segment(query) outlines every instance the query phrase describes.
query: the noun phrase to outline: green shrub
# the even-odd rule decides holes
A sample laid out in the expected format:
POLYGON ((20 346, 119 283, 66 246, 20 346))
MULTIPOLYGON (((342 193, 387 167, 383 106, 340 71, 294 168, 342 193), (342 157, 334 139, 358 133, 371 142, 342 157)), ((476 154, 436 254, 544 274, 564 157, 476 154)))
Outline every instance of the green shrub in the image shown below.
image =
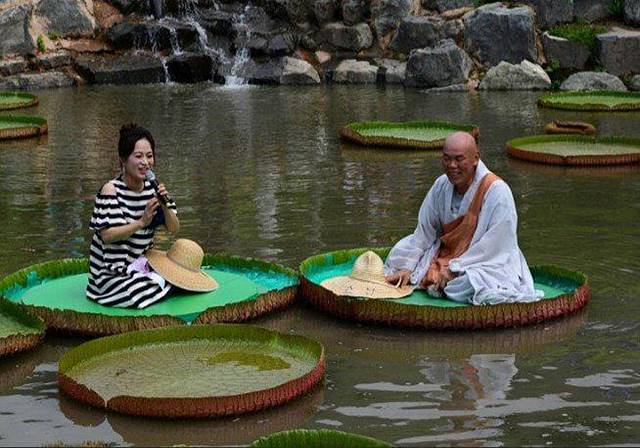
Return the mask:
POLYGON ((59 32, 55 31, 51 31, 47 34, 49 38, 49 39, 53 41, 58 40, 61 36, 59 32))
POLYGON ((37 39, 37 47, 39 51, 39 52, 43 53, 47 50, 46 49, 44 41, 44 37, 41 35, 39 35, 37 39))
POLYGON ((617 19, 619 20, 623 20, 624 18, 624 1, 626 0, 613 0, 612 4, 610 6, 610 11, 613 16, 617 19))
POLYGON ((588 47, 590 54, 588 65, 598 65, 598 44, 597 35, 607 32, 607 27, 599 25, 594 25, 586 23, 576 22, 557 26, 549 30, 549 33, 554 36, 560 37, 575 42, 582 43, 588 47))

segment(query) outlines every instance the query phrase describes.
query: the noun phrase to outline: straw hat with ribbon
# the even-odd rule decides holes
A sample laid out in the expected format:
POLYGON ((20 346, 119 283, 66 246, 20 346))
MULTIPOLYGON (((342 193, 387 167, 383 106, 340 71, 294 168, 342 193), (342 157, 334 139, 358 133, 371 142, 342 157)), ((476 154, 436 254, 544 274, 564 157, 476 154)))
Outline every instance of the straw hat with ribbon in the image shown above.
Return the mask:
POLYGON ((325 280, 320 285, 326 288, 338 295, 347 296, 362 297, 374 299, 392 299, 401 298, 410 295, 413 291, 412 287, 406 286, 401 288, 393 286, 385 281, 383 261, 377 254, 371 251, 367 251, 358 257, 353 266, 350 276, 340 276, 325 280))
POLYGON ((145 255, 147 257, 149 265, 168 282, 176 286, 185 290, 199 292, 206 292, 214 290, 218 287, 218 283, 211 277, 205 273, 200 269, 204 255, 202 248, 196 242, 186 239, 178 239, 173 244, 168 251, 152 250, 148 251, 145 255))

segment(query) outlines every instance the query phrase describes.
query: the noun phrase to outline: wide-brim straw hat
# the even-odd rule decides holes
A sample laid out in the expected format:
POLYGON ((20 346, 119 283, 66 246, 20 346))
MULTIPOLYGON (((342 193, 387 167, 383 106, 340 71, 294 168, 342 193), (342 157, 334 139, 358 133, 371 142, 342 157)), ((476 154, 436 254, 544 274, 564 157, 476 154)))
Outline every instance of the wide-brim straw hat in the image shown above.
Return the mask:
POLYGON ((203 250, 196 242, 186 239, 177 239, 168 251, 151 250, 146 253, 149 265, 168 282, 178 287, 188 291, 201 292, 207 292, 215 290, 219 285, 213 278, 201 270, 202 261, 204 256, 203 250))
POLYGON ((362 297, 374 299, 395 299, 405 297, 409 295, 413 292, 413 288, 409 286, 401 287, 396 287, 390 284, 385 281, 383 261, 377 254, 371 251, 367 251, 358 257, 353 266, 350 276, 340 276, 325 280, 320 285, 326 288, 338 295, 345 296, 362 297))

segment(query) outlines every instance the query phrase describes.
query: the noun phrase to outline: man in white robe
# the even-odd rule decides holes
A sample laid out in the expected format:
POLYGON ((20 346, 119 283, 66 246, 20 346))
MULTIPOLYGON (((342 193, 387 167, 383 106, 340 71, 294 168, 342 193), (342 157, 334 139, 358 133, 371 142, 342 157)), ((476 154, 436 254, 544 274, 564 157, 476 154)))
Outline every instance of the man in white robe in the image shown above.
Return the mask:
POLYGON ((414 233, 400 240, 391 250, 385 264, 385 273, 388 283, 403 285, 410 284, 427 289, 433 295, 443 295, 452 300, 476 305, 515 302, 532 302, 540 299, 543 293, 535 290, 533 280, 524 257, 518 246, 517 237, 517 215, 513 196, 507 184, 499 178, 490 183, 488 188, 482 187, 485 192, 477 218, 477 223, 467 248, 461 255, 446 261, 442 270, 445 274, 435 283, 430 282, 427 273, 440 255, 444 226, 462 217, 467 213, 478 189, 489 170, 480 159, 475 139, 469 133, 457 132, 447 138, 442 155, 442 162, 445 173, 436 180, 425 198, 419 211, 418 224, 414 233))

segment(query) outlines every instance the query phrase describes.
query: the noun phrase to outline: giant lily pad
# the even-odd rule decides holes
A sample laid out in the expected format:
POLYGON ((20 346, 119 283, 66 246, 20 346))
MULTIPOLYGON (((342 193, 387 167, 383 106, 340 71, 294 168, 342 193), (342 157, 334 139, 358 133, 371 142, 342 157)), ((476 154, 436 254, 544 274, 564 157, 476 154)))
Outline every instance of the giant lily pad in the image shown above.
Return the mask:
POLYGON ((284 334, 254 326, 221 324, 201 326, 185 326, 133 332, 98 339, 85 343, 66 353, 59 361, 59 388, 66 394, 90 405, 128 414, 168 418, 211 417, 234 415, 256 411, 286 402, 308 391, 321 381, 325 370, 324 348, 317 342, 304 337, 284 334))
POLYGON ((48 129, 47 119, 33 116, 0 116, 0 140, 19 138, 24 138, 38 136, 47 133, 48 129))
POLYGON ((74 332, 92 335, 104 335, 188 323, 201 324, 219 322, 238 322, 250 319, 286 306, 295 300, 299 276, 292 270, 270 262, 224 255, 205 255, 203 262, 204 270, 215 278, 221 286, 210 293, 190 293, 172 296, 161 302, 144 309, 111 308, 103 306, 86 298, 85 291, 88 280, 88 259, 63 259, 30 266, 0 280, 0 293, 33 314, 42 318, 50 329, 65 332, 74 332))
POLYGON ((595 92, 588 91, 584 92, 559 92, 544 94, 538 99, 538 104, 543 107, 570 110, 595 111, 635 111, 640 110, 640 93, 599 91, 595 92))
POLYGON ((384 259, 391 248, 382 248, 372 249, 362 248, 327 253, 311 257, 303 261, 300 267, 301 277, 301 295, 314 306, 331 314, 347 319, 398 326, 427 328, 432 329, 469 329, 510 327, 537 323, 542 321, 574 312, 585 306, 589 299, 589 289, 587 283, 587 277, 580 273, 553 266, 535 266, 530 268, 537 289, 543 290, 545 294, 544 299, 531 303, 514 303, 485 306, 476 306, 433 297, 427 294, 425 290, 416 290, 405 298, 389 300, 374 300, 336 295, 319 284, 326 279, 342 275, 349 275, 356 257, 368 250, 373 250, 384 259))
POLYGON ((557 165, 611 165, 636 163, 640 162, 640 139, 615 137, 606 137, 600 138, 572 135, 541 135, 514 139, 507 142, 507 152, 510 156, 524 160, 557 165))
POLYGON ((8 110, 20 108, 24 108, 34 106, 39 103, 38 97, 32 94, 27 93, 23 92, 0 92, 0 110, 8 110))
POLYGON ((596 132, 596 128, 592 124, 584 122, 574 121, 554 120, 545 127, 545 134, 564 134, 587 135, 594 135, 596 132))
POLYGON ((297 448, 301 447, 310 448, 331 448, 336 447, 347 448, 351 447, 356 448, 390 448, 392 445, 377 439, 356 434, 333 430, 324 429, 316 430, 299 429, 276 433, 269 436, 260 438, 251 444, 249 448, 297 448))
POLYGON ((427 149, 436 150, 443 148, 445 139, 451 134, 458 131, 465 131, 470 133, 477 139, 479 135, 479 128, 473 125, 466 125, 441 122, 424 122, 420 121, 410 122, 391 122, 374 121, 351 123, 340 129, 339 134, 342 139, 350 141, 366 146, 385 146, 401 148, 427 149))
POLYGON ((44 335, 44 325, 41 319, 29 315, 18 306, 0 297, 0 357, 11 354, 31 349, 41 343, 44 335))

